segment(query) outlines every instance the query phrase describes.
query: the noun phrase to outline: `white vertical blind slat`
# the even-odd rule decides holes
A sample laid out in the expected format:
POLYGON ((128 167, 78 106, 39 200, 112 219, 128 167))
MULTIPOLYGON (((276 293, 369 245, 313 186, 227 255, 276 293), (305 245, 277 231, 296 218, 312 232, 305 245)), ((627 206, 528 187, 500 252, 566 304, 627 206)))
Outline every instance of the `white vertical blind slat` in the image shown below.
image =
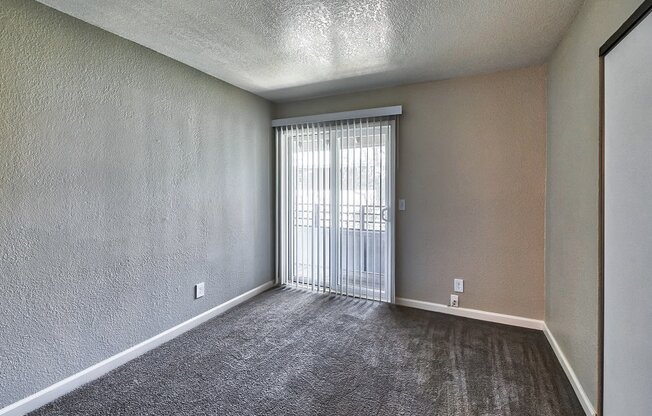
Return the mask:
POLYGON ((348 154, 350 125, 348 120, 343 124, 342 137, 342 150, 341 161, 343 173, 343 186, 342 190, 343 194, 343 205, 342 210, 343 222, 342 224, 344 236, 343 241, 343 275, 345 296, 349 296, 349 255, 350 237, 349 235, 350 221, 348 213, 348 208, 350 201, 349 190, 349 171, 348 167, 349 159, 348 154))
MULTIPOLYGON (((376 175, 376 148, 375 144, 376 140, 375 127, 374 123, 374 133, 371 138, 372 162, 371 174, 372 178, 372 189, 371 193, 372 197, 371 202, 372 217, 371 232, 371 251, 370 266, 372 277, 373 288, 372 293, 373 300, 376 300, 376 283, 375 281, 377 276, 375 267, 376 251, 377 247, 376 242, 376 188, 375 184, 376 180, 375 173, 376 175)), ((382 134, 382 127, 379 128, 379 133, 382 134)), ((380 287, 378 291, 379 301, 380 299, 380 287)))
POLYGON ((294 172, 292 176, 292 205, 293 209, 292 222, 292 230, 293 234, 292 241, 293 248, 292 253, 292 280, 296 286, 296 281, 298 266, 298 259, 296 255, 298 245, 297 244, 297 228, 296 226, 298 213, 297 210, 297 184, 298 162, 297 158, 298 150, 298 145, 295 132, 296 128, 292 125, 291 130, 291 136, 293 151, 292 155, 294 172))
MULTIPOLYGON (((363 203, 363 209, 362 214, 364 214, 363 219, 363 223, 361 226, 361 232, 364 231, 363 257, 362 258, 363 264, 361 268, 365 273, 365 297, 369 299, 369 273, 366 262, 367 252, 368 252, 367 248, 369 245, 369 233, 367 230, 367 201, 369 181, 368 175, 369 171, 369 151, 368 145, 370 133, 370 126, 369 119, 367 119, 367 128, 365 134, 366 145, 364 147, 365 162, 364 167, 364 177, 365 181, 364 188, 364 194, 361 193, 361 203, 363 203), (364 201, 362 198, 364 195, 364 201)), ((373 130, 373 123, 371 123, 371 127, 373 130)))
POLYGON ((328 279, 328 252, 329 244, 327 240, 326 229, 327 221, 327 172, 326 157, 327 141, 329 133, 328 125, 323 125, 322 128, 323 134, 320 152, 321 166, 320 171, 322 175, 322 182, 320 204, 320 208, 323 214, 323 217, 321 225, 322 235, 321 233, 322 241, 322 265, 324 284, 324 291, 330 288, 330 283, 328 279))
POLYGON ((359 133, 356 137, 356 141, 358 146, 357 156, 358 160, 358 177, 357 192, 358 218, 358 244, 359 254, 357 259, 358 261, 358 296, 362 298, 362 263, 363 255, 362 216, 362 200, 361 196, 362 186, 362 132, 364 120, 359 123, 359 133))
POLYGON ((360 280, 358 275, 359 269, 359 258, 360 254, 359 249, 359 234, 357 230, 359 229, 359 204, 357 194, 359 188, 358 184, 359 178, 359 164, 358 159, 359 155, 358 150, 359 125, 361 121, 357 123, 354 119, 352 134, 352 186, 351 190, 352 196, 352 204, 351 208, 353 225, 352 230, 352 238, 353 236, 352 248, 353 252, 352 265, 353 296, 359 296, 360 292, 360 280))
POLYGON ((314 260, 311 266, 312 273, 312 279, 318 291, 321 283, 320 279, 319 258, 319 239, 321 215, 319 209, 319 193, 318 189, 319 177, 319 162, 318 158, 319 154, 317 151, 319 142, 319 129, 317 125, 311 123, 310 128, 312 133, 310 147, 310 160, 311 188, 306 192, 311 195, 310 202, 311 200, 310 208, 312 215, 311 242, 312 240, 311 256, 314 260))

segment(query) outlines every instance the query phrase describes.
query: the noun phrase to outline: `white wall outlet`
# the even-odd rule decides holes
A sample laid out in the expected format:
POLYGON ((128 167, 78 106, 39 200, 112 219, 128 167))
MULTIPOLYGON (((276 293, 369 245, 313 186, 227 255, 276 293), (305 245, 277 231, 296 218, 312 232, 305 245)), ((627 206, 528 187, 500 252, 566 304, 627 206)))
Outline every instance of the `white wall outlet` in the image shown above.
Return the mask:
POLYGON ((399 211, 405 211, 406 209, 405 199, 399 199, 399 211))
POLYGON ((458 293, 463 293, 464 291, 464 280, 462 279, 454 279, 454 291, 458 293))
POLYGON ((453 307, 458 307, 459 305, 459 299, 458 295, 452 294, 451 293, 450 300, 450 306, 453 307))
POLYGON ((195 285, 195 299, 198 299, 204 296, 205 290, 204 286, 204 282, 202 282, 195 285))

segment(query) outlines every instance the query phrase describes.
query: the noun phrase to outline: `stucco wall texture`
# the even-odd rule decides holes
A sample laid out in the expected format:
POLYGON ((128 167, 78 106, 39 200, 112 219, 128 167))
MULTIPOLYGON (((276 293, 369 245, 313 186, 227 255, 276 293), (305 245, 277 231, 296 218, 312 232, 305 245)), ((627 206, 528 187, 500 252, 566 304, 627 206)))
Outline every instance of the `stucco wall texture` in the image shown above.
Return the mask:
POLYGON ((270 127, 271 103, 154 52, 29 0, 2 0, 0 8, 0 408, 37 391, 272 279, 273 275, 273 146, 270 127), (193 300, 193 284, 206 281, 206 297, 193 300))

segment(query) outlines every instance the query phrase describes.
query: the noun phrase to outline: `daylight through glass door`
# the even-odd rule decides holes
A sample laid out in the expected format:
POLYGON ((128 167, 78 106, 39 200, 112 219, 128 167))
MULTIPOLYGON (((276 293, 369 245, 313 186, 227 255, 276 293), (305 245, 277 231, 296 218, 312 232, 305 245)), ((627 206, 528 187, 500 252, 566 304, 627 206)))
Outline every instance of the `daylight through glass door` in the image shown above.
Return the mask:
POLYGON ((393 302, 393 215, 392 211, 395 133, 395 121, 387 117, 276 127, 277 163, 277 271, 279 284, 367 299, 389 302, 393 302))

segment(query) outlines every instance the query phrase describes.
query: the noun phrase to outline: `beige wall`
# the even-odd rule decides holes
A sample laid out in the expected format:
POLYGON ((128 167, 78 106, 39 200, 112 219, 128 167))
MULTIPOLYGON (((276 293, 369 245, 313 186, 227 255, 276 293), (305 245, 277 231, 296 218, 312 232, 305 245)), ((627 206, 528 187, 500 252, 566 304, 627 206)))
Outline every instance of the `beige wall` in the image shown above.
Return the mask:
POLYGON ((643 0, 588 0, 550 60, 548 68, 548 112, 546 226, 546 322, 572 366, 589 398, 596 404, 597 380, 598 326, 598 209, 599 69, 598 49, 640 4, 643 0))
POLYGON ((489 75, 411 85, 278 105, 275 116, 283 117, 402 104, 405 110, 400 125, 399 169, 397 173, 397 194, 406 200, 407 210, 397 214, 397 296, 446 304, 456 277, 465 278, 465 293, 459 297, 462 307, 542 319, 544 304, 543 295, 545 151, 545 69, 541 66, 489 75))

